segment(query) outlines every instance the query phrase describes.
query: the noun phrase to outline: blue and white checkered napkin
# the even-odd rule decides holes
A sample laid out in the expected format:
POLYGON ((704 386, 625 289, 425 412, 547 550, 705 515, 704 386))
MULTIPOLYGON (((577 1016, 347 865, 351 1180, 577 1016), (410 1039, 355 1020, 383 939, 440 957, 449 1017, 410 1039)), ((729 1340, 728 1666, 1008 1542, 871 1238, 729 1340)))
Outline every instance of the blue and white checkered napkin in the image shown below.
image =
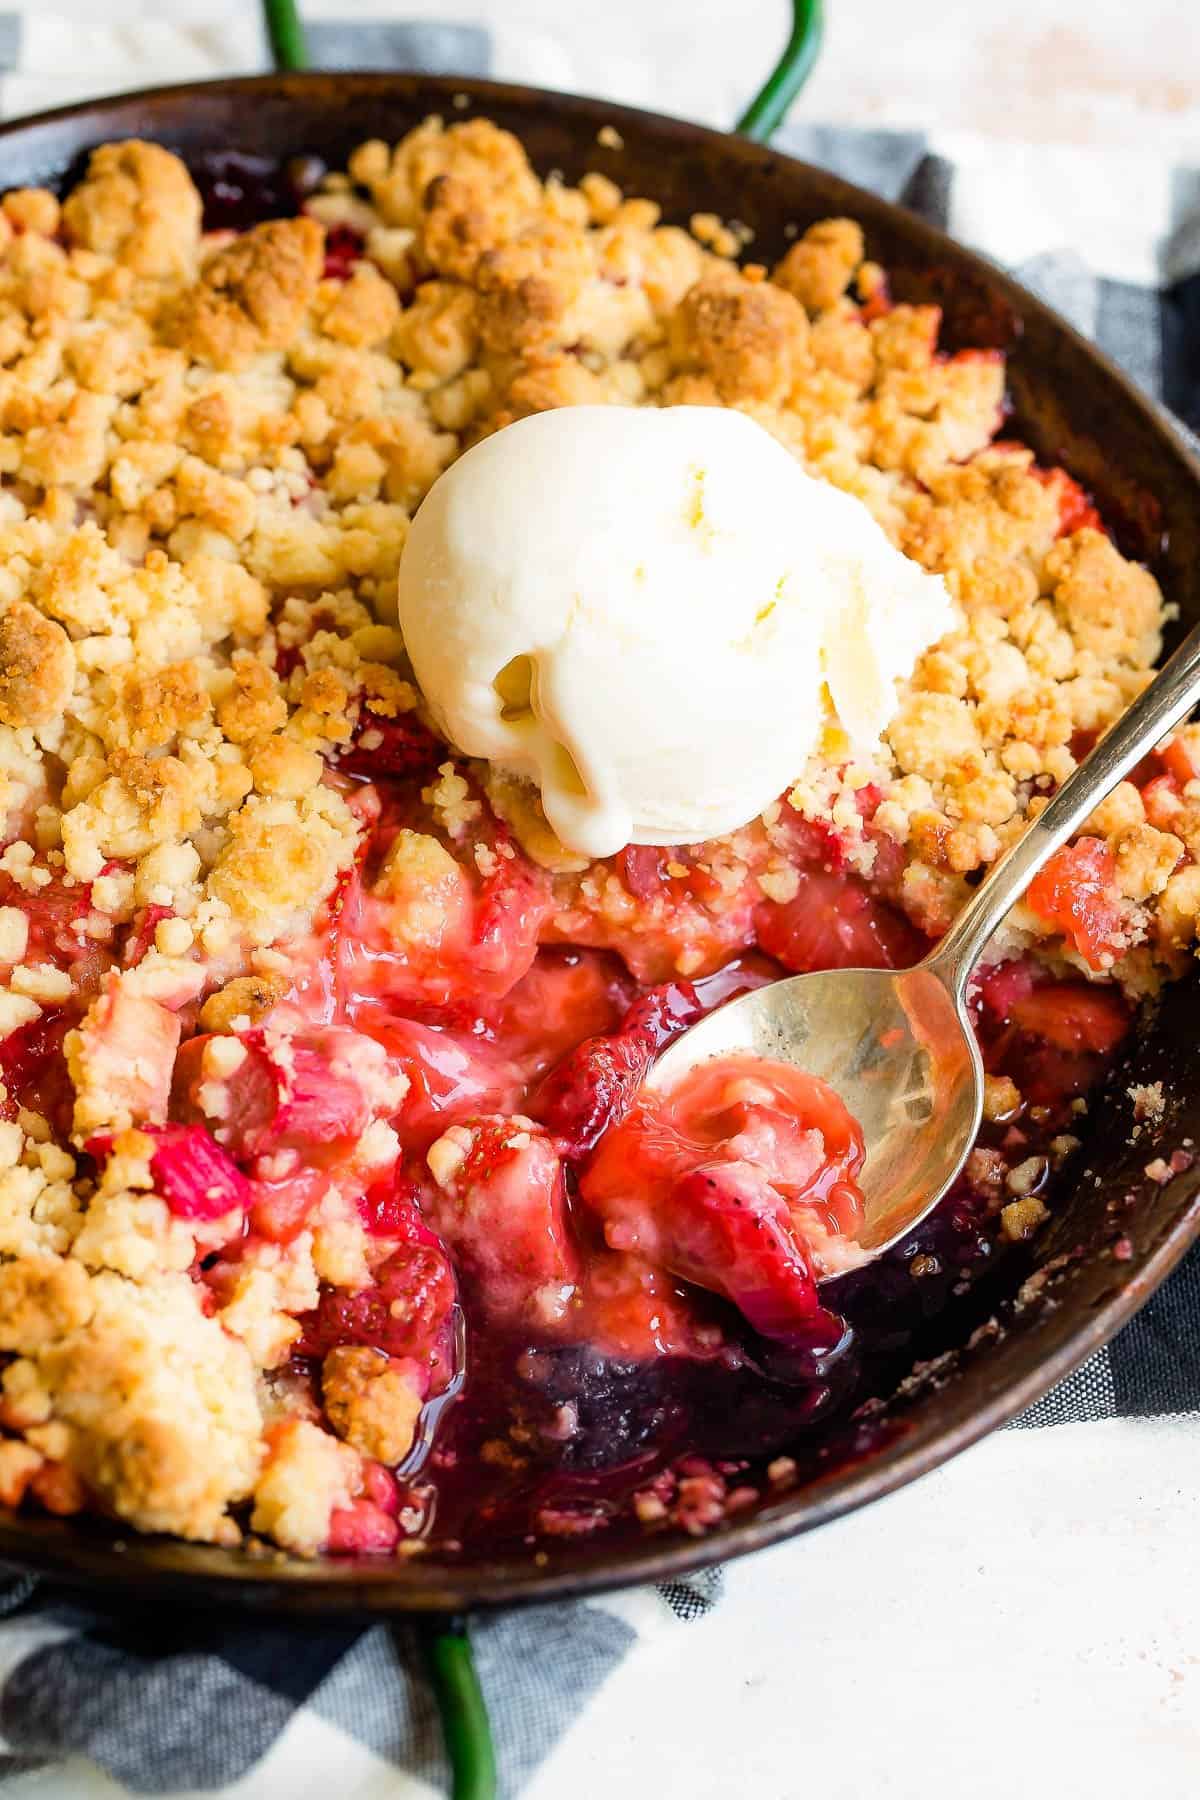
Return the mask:
MULTIPOLYGON (((82 1756, 136 1793, 237 1788, 239 1800, 313 1791, 314 1771, 337 1800, 444 1791, 448 1776, 434 1704, 411 1627, 212 1621, 126 1611, 117 1619, 58 1604, 30 1577, 16 1573, 0 1590, 0 1779, 19 1786, 57 1763, 68 1772, 37 1793, 78 1796, 82 1756)), ((1200 426, 1200 169, 1171 169, 1144 155, 940 140, 918 133, 788 126, 780 147, 906 204, 1011 266, 1190 426, 1200 426)), ((489 1615, 471 1626, 475 1653, 493 1722, 505 1794, 515 1795, 603 1681, 636 1645, 709 1610, 720 1589, 716 1572, 686 1583, 600 1601, 489 1615)), ((152 23, 122 24, 120 8, 98 20, 91 5, 58 15, 38 1, 6 9, 0 0, 0 109, 7 115, 147 83, 257 69, 267 60, 257 7, 172 8, 152 23)), ((1084 1420, 1200 1416, 1200 1250, 1112 1343, 1017 1423, 1054 1427, 1084 1420)), ((321 66, 405 68, 514 76, 593 91, 606 84, 594 67, 575 69, 564 47, 477 25, 399 23, 378 3, 370 19, 323 16, 320 1, 307 7, 311 56, 321 66)))

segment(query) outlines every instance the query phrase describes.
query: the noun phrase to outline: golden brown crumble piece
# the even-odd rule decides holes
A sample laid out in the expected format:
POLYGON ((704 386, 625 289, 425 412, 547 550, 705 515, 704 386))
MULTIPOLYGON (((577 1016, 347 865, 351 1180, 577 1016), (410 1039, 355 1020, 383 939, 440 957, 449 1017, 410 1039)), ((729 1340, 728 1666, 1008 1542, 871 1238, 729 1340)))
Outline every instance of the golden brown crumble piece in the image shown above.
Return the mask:
POLYGON ((863 261, 864 245, 862 230, 855 221, 840 218, 821 221, 811 226, 791 248, 773 272, 772 281, 794 295, 809 314, 825 312, 839 301, 850 285, 856 270, 863 261))
POLYGON ((331 1512, 348 1505, 361 1482, 361 1463, 358 1454, 307 1419, 290 1419, 274 1431, 267 1462, 255 1488, 251 1527, 299 1555, 314 1556, 328 1540, 331 1512))
POLYGON ((266 944, 287 933, 288 923, 298 923, 332 887, 338 872, 352 860, 358 827, 341 799, 328 789, 317 789, 298 802, 275 796, 251 796, 230 820, 228 840, 212 870, 209 883, 211 894, 226 904, 253 944, 266 944))
POLYGON ((1160 831, 1148 824, 1137 824, 1118 834, 1112 844, 1115 854, 1117 889, 1123 895, 1138 902, 1150 899, 1162 891, 1185 853, 1184 843, 1172 833, 1160 831))
POLYGON ((1050 1215, 1045 1203, 1035 1195, 1009 1202, 1001 1210, 1000 1218, 1004 1234, 1011 1242, 1020 1242, 1028 1239, 1050 1215))
POLYGON ((450 282, 430 280, 419 287, 410 306, 400 315, 394 337, 397 353, 411 369, 433 375, 440 381, 448 381, 463 373, 473 361, 478 343, 478 298, 472 290, 450 282))
POLYGON ((243 1021, 251 1026, 258 1026, 291 989, 292 983, 288 976, 265 973, 237 977, 207 999, 200 1011, 200 1023, 205 1032, 228 1033, 244 1028, 243 1021))
POLYGON ((466 282, 474 280, 482 257, 503 242, 504 220, 494 215, 469 183, 451 174, 441 174, 433 179, 423 193, 419 241, 424 258, 437 274, 466 282))
POLYGON ((69 639, 63 629, 23 600, 16 600, 0 618, 0 722, 13 727, 45 725, 64 709, 73 689, 76 658, 69 639))
POLYGON ((393 148, 375 139, 363 145, 349 158, 350 177, 366 185, 379 212, 387 225, 416 227, 421 221, 421 209, 430 184, 439 177, 450 176, 464 185, 481 214, 494 221, 493 228, 500 234, 540 206, 543 192, 518 139, 484 119, 465 121, 446 128, 440 118, 430 117, 393 148))
POLYGON ((385 343, 399 322, 401 310, 395 289, 369 261, 362 261, 356 265, 348 281, 329 284, 333 290, 327 303, 320 308, 320 328, 331 338, 356 348, 368 348, 385 343))
POLYGON ((1076 645, 1103 663, 1122 657, 1147 667, 1159 650, 1163 602, 1156 582, 1147 570, 1124 559, 1104 533, 1088 528, 1058 542, 1046 557, 1046 575, 1055 604, 1076 645))
POLYGON ((1200 925, 1200 865, 1192 863, 1173 874, 1167 882, 1159 898, 1155 922, 1156 937, 1166 949, 1182 948, 1193 940, 1200 925))
POLYGON ((112 747, 139 754, 173 745, 181 735, 195 735, 208 720, 213 709, 197 663, 187 661, 144 673, 137 668, 120 670, 114 682, 113 709, 101 722, 106 742, 112 747))
POLYGON ((595 266, 580 235, 557 220, 548 220, 511 241, 482 255, 474 276, 480 296, 479 327, 483 344, 493 352, 525 353, 561 342, 565 317, 578 300, 595 266))
POLYGON ((218 702, 217 714, 224 736, 233 743, 245 744, 286 724, 288 715, 287 704, 281 693, 275 671, 250 651, 235 651, 231 659, 230 679, 227 690, 218 702))
POLYGON ((3 198, 3 214, 8 223, 20 232, 34 232, 46 237, 53 237, 59 229, 63 212, 55 195, 45 188, 24 188, 9 191, 3 198))
POLYGON ((166 339, 184 350, 192 360, 222 369, 240 369, 263 351, 288 347, 298 334, 314 297, 321 274, 324 233, 315 220, 301 217, 260 223, 210 259, 199 280, 182 294, 165 319, 166 339))
POLYGON ((325 1355, 321 1375, 323 1400, 328 1417, 338 1435, 365 1455, 390 1466, 401 1462, 410 1450, 422 1404, 415 1364, 398 1361, 370 1347, 338 1346, 325 1355))
POLYGON ((189 270, 198 251, 202 208, 199 194, 182 161, 156 144, 134 139, 101 145, 91 153, 85 178, 73 189, 62 209, 63 225, 71 241, 129 268, 135 275, 161 278, 182 275, 189 270))
POLYGON ((243 1348, 202 1312, 196 1287, 185 1274, 165 1275, 153 1283, 134 1283, 110 1272, 90 1278, 91 1316, 35 1350, 27 1368, 49 1404, 53 1419, 66 1427, 66 1458, 103 1505, 144 1531, 167 1531, 186 1538, 229 1543, 241 1536, 227 1509, 250 1493, 259 1466, 261 1426, 250 1360, 243 1348))
POLYGON ((808 321, 805 312, 793 296, 767 283, 753 284, 734 272, 706 277, 690 289, 671 324, 671 348, 679 366, 694 369, 711 381, 718 397, 725 402, 782 400, 808 361, 808 321))

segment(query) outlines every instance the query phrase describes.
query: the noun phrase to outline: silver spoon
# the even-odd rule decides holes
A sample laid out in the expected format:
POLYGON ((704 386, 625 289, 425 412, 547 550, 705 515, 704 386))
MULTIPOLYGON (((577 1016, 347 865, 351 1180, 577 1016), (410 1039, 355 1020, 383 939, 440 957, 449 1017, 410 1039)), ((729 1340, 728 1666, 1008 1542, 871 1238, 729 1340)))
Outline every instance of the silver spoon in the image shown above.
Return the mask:
POLYGON ((669 1090, 696 1064, 720 1055, 747 1053, 791 1063, 827 1081, 844 1101, 864 1133, 866 1160, 859 1178, 866 1212, 857 1243, 873 1257, 888 1248, 923 1220, 959 1173, 980 1125, 985 1072, 964 1003, 968 984, 981 950, 1046 861, 1141 758, 1200 701, 1200 629, 1196 626, 1153 681, 1060 788, 1043 811, 996 865, 934 950, 916 967, 899 971, 849 969, 792 976, 733 1000, 690 1028, 666 1049, 647 1076, 647 1088, 669 1090))

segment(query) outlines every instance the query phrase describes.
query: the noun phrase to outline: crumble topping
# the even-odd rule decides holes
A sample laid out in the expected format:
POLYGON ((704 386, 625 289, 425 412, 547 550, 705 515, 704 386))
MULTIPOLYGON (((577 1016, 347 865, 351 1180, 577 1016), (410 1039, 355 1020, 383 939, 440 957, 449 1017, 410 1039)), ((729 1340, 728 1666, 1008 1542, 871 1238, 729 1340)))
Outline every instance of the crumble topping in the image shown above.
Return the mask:
MULTIPOLYGON (((58 1511, 93 1505, 140 1528, 225 1544, 249 1528, 304 1556, 330 1544, 332 1516, 363 1508, 372 1465, 397 1463, 411 1445, 429 1374, 401 1349, 342 1342, 319 1356, 323 1407, 287 1388, 287 1366, 330 1294, 356 1300, 397 1252, 398 1236, 366 1230, 357 1201, 398 1164, 395 1118, 409 1085, 390 1058, 324 1042, 312 1019, 314 941, 338 929, 347 882, 362 868, 363 933, 385 917, 389 944, 433 958, 410 997, 441 1004, 444 957, 482 940, 519 880, 534 941, 615 948, 643 982, 707 974, 752 943, 757 912, 797 900, 797 839, 816 830, 838 869, 872 883, 933 935, 1151 675, 1165 611, 1154 577, 1119 553, 1070 479, 1003 438, 1004 366, 997 351, 940 351, 938 308, 893 304, 852 220, 822 220, 797 237, 776 269, 739 261, 746 233, 700 213, 685 232, 603 174, 540 181, 515 138, 483 120, 428 120, 395 145, 364 143, 293 218, 206 234, 198 189, 180 159, 149 142, 102 145, 63 204, 43 189, 9 193, 0 212, 0 1044, 4 1083, 0 1144, 0 1500, 31 1490, 58 1511), (811 472, 861 498, 904 552, 948 581, 961 621, 920 663, 869 766, 831 740, 764 817, 719 841, 586 863, 554 838, 534 791, 499 770, 457 763, 433 737, 395 625, 394 581, 411 514, 441 471, 478 438, 544 408, 598 401, 617 405, 728 404, 758 420, 811 472), (235 1140, 248 1091, 263 1108, 330 1107, 319 1128, 349 1146, 339 1168, 311 1171, 281 1126, 267 1151, 235 1140), (422 815, 400 821, 369 866, 371 767, 422 775, 422 815), (52 1118, 20 1103, 15 1070, 44 1041, 64 1071, 66 1112, 52 1118), (213 1128, 202 1165, 170 1135, 213 1128), (242 1255, 227 1252, 251 1214, 258 1224, 242 1255)), ((1115 790, 1080 837, 1104 930, 1089 937, 1053 884, 1016 910, 995 956, 1034 946, 1048 967, 1148 994, 1193 950, 1200 910, 1200 728, 1184 727, 1165 748, 1166 774, 1115 790)), ((481 1151, 531 1167, 552 1209, 556 1166, 547 1136, 516 1113, 498 1149, 481 1124, 432 1134, 423 1149, 467 1258, 486 1259, 481 1226, 512 1197, 481 1151)), ((1044 1219, 1039 1159, 976 1151, 972 1176, 1015 1241, 1044 1219)), ((541 1314, 557 1320, 573 1302, 575 1271, 542 1232, 541 1314)), ((1023 1104, 1011 1079, 989 1079, 986 1115, 1001 1124, 1023 1104)), ((529 964, 478 972, 500 994, 529 964)))

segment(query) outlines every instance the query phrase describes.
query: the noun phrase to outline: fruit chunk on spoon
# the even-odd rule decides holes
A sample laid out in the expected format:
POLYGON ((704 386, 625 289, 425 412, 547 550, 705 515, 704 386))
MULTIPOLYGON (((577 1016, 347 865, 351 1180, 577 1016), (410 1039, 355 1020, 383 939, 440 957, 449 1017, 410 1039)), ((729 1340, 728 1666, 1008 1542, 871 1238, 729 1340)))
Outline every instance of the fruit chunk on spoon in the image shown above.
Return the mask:
POLYGON ((1052 854, 1075 833, 1102 799, 1200 701, 1200 627, 1195 627, 1155 679, 1080 765, 983 883, 930 956, 909 970, 843 969, 786 978, 727 1003, 679 1036, 652 1067, 646 1083, 651 1090, 672 1090, 698 1063, 740 1053, 793 1064, 833 1086, 863 1130, 867 1158, 858 1179, 866 1205, 857 1244, 869 1256, 879 1255, 927 1216, 961 1170, 981 1122, 984 1070, 966 1008, 967 985, 984 946, 1052 854))

